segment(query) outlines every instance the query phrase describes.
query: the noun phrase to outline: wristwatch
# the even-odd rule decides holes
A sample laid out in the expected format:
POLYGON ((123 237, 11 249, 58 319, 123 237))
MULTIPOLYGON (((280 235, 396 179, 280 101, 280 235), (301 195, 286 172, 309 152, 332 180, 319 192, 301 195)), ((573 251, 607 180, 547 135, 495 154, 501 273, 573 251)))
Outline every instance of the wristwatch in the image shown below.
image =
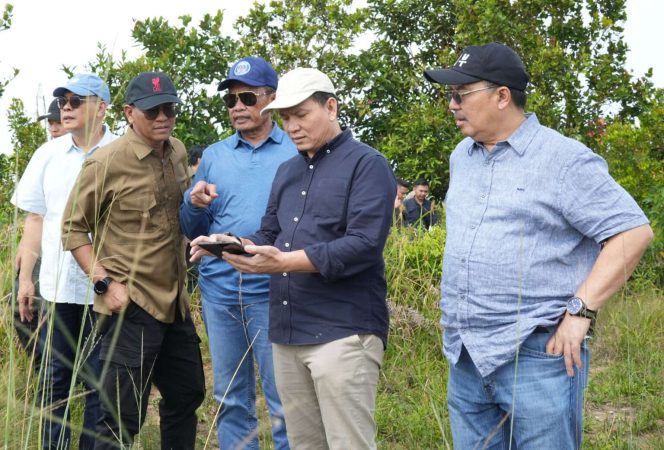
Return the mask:
POLYGON ((574 296, 569 299, 567 303, 566 311, 572 316, 587 318, 591 320, 591 324, 589 329, 589 333, 592 333, 595 323, 597 315, 597 311, 592 310, 588 309, 586 304, 580 297, 574 296))
POLYGON ((99 280, 94 283, 93 288, 95 294, 99 295, 103 295, 107 291, 110 284, 113 280, 109 277, 105 277, 105 278, 99 280))

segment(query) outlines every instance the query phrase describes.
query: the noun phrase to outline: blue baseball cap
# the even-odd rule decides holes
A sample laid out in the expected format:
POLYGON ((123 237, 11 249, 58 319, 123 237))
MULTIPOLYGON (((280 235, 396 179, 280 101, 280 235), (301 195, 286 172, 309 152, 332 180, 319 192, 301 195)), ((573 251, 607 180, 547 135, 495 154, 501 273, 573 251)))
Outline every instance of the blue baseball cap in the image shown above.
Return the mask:
POLYGON ((100 98, 106 103, 110 103, 110 92, 106 83, 97 75, 87 73, 89 74, 76 74, 68 80, 66 85, 61 87, 56 88, 53 92, 53 97, 60 97, 69 92, 82 96, 96 96, 100 98))
POLYGON ((268 62, 259 57, 250 56, 241 59, 234 64, 229 71, 228 77, 218 84, 218 92, 227 89, 233 81, 238 81, 253 87, 267 86, 276 90, 278 85, 278 76, 276 72, 268 62))

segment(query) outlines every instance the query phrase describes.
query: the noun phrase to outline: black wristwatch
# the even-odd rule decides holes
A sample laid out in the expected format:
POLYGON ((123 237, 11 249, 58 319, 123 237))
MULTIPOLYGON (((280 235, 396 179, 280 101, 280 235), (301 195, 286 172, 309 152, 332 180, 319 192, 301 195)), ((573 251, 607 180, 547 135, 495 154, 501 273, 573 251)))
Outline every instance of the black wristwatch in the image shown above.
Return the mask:
POLYGON ((593 331, 597 315, 597 311, 592 310, 588 309, 586 304, 580 297, 574 296, 568 300, 566 310, 571 316, 587 318, 591 320, 591 324, 589 330, 589 335, 593 331))
POLYGON ((98 295, 102 295, 106 293, 110 284, 113 280, 109 277, 105 277, 105 278, 99 280, 94 283, 93 288, 94 292, 98 295))

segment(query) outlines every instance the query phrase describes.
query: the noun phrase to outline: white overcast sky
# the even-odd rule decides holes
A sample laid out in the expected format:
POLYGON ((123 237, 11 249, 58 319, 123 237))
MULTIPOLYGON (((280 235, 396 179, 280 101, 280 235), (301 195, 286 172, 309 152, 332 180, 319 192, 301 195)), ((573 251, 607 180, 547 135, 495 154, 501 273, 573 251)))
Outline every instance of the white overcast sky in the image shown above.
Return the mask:
MULTIPOLYGON (((104 44, 117 55, 125 48, 131 57, 140 54, 130 37, 133 19, 163 16, 171 22, 179 24, 178 16, 190 14, 195 25, 205 13, 212 13, 219 9, 226 11, 221 31, 225 34, 233 34, 232 25, 237 17, 248 13, 251 4, 250 0, 189 0, 181 2, 146 0, 114 0, 110 2, 87 0, 46 1, 41 0, 9 0, 14 6, 13 24, 9 30, 0 32, 0 79, 8 77, 14 67, 20 69, 19 75, 11 81, 0 101, 0 152, 11 152, 10 139, 7 128, 7 109, 12 97, 23 99, 27 113, 36 117, 52 99, 52 90, 66 82, 66 75, 59 69, 64 65, 82 67, 95 57, 98 42, 104 44)), ((644 74, 649 67, 653 67, 655 86, 664 87, 664 59, 660 44, 664 41, 664 29, 661 20, 664 15, 664 0, 627 0, 628 21, 625 25, 625 38, 630 50, 628 54, 628 66, 637 76, 644 74)))

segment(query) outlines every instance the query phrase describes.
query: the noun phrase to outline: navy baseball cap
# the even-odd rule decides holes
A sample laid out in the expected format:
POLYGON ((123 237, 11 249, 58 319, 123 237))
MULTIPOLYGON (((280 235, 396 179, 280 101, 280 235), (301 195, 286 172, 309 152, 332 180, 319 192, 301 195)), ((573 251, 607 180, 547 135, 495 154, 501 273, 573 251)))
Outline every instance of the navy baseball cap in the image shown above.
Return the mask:
POLYGON ((239 60, 231 67, 227 78, 219 83, 217 91, 221 91, 227 89, 233 81, 238 81, 253 87, 267 86, 276 90, 278 85, 278 76, 276 72, 268 62, 259 57, 253 56, 249 56, 239 60))
POLYGON ((182 103, 178 96, 174 85, 170 78, 165 74, 161 72, 143 72, 136 76, 129 83, 125 95, 125 104, 133 105, 142 110, 147 110, 159 105, 167 103, 182 103))
POLYGON ((59 97, 64 96, 68 91, 81 96, 96 96, 100 98, 106 103, 110 103, 110 92, 106 83, 98 76, 94 74, 86 73, 88 74, 76 74, 67 81, 66 85, 56 88, 53 92, 53 97, 59 97))
POLYGON ((59 122, 61 121, 60 110, 58 106, 57 99, 54 99, 50 104, 47 113, 42 115, 38 116, 37 120, 40 121, 46 119, 53 121, 59 122))
POLYGON ((513 50, 503 44, 495 42, 479 46, 470 46, 465 48, 461 55, 452 67, 448 69, 431 69, 424 72, 425 77, 432 82, 447 85, 459 85, 482 81, 487 81, 502 86, 506 86, 521 91, 525 91, 530 78, 519 55, 513 50))

